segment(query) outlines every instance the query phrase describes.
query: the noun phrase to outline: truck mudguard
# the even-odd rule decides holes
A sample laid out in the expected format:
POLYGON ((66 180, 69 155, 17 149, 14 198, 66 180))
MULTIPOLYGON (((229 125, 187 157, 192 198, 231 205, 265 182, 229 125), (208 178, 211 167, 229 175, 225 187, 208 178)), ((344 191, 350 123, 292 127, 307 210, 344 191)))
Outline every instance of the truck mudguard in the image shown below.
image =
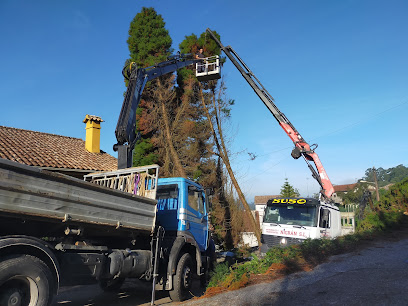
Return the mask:
POLYGON ((167 274, 168 282, 166 285, 166 290, 171 290, 173 287, 173 280, 172 276, 175 275, 179 258, 181 254, 181 250, 187 245, 189 250, 195 249, 196 256, 195 256, 197 264, 197 275, 202 275, 201 266, 202 268, 202 262, 201 255, 199 247, 194 239, 189 232, 179 232, 179 235, 174 242, 170 252, 169 258, 169 262, 167 270, 167 274))

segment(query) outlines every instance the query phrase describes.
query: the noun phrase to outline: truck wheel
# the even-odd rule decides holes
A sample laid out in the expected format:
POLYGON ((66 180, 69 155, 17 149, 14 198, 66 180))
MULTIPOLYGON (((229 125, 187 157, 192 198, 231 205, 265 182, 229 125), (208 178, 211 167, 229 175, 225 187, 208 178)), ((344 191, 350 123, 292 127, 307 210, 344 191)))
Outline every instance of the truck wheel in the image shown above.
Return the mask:
POLYGON ((187 299, 191 297, 190 291, 192 286, 193 273, 193 262, 189 253, 185 253, 180 259, 177 265, 177 269, 174 278, 174 288, 169 292, 170 298, 174 301, 182 301, 187 299))
POLYGON ((0 305, 15 306, 46 306, 51 304, 53 292, 53 278, 49 269, 45 263, 38 258, 28 255, 17 255, 19 256, 8 257, 0 262, 0 305))
POLYGON ((125 281, 125 278, 116 278, 114 279, 100 280, 99 283, 100 288, 105 291, 108 292, 113 292, 119 290, 125 281))

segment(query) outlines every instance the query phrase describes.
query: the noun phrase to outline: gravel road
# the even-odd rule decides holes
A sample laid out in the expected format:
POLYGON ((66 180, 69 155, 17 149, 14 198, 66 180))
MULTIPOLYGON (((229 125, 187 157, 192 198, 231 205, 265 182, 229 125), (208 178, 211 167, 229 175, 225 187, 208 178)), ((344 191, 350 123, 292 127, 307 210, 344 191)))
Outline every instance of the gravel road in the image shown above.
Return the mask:
POLYGON ((360 251, 331 257, 329 262, 317 266, 313 271, 296 273, 282 279, 269 283, 259 284, 235 291, 222 294, 206 299, 185 303, 192 306, 233 305, 303 305, 408 305, 408 238, 397 242, 382 242, 360 251))
MULTIPOLYGON (((217 295, 211 298, 192 300, 182 303, 172 303, 166 292, 158 292, 156 305, 190 305, 194 306, 229 305, 358 305, 408 305, 408 238, 394 242, 378 242, 363 250, 351 253, 334 256, 327 262, 316 267, 313 271, 296 273, 270 283, 259 284, 238 290, 217 295)), ((149 283, 142 283, 138 281, 130 281, 125 283, 120 293, 103 293, 98 286, 79 286, 62 289, 56 300, 55 305, 82 306, 111 306, 150 305, 151 288, 149 283)), ((194 286, 195 294, 200 295, 200 290, 197 282, 194 286)))

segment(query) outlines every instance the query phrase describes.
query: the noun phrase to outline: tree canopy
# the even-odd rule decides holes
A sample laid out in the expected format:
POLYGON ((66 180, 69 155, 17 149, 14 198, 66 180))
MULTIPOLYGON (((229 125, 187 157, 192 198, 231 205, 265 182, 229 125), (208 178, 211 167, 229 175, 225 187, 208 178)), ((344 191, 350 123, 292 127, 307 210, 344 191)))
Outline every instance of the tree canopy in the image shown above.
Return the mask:
POLYGON ((289 183, 287 178, 285 178, 285 181, 281 188, 280 195, 282 197, 290 198, 291 197, 299 197, 299 191, 295 188, 289 183))
POLYGON ((161 15, 156 12, 154 8, 149 8, 143 7, 141 12, 136 15, 130 24, 129 37, 127 41, 130 54, 130 60, 136 63, 138 67, 147 67, 159 62, 166 60, 171 53, 172 40, 167 29, 165 27, 165 23, 161 15))
MULTIPOLYGON (((400 165, 386 169, 384 169, 381 167, 375 170, 379 187, 382 187, 392 183, 396 183, 402 181, 403 179, 408 177, 408 168, 401 164, 400 165)), ((364 175, 363 180, 370 182, 374 182, 374 172, 373 168, 368 168, 365 172, 365 177, 364 175)))
MULTIPOLYGON (((232 243, 236 245, 239 241, 243 222, 242 208, 234 198, 232 188, 227 192, 227 184, 232 181, 241 203, 245 208, 248 219, 252 221, 252 227, 260 243, 260 231, 231 169, 223 126, 229 118, 234 101, 225 97, 225 85, 217 80, 200 82, 196 79, 194 67, 190 66, 177 71, 177 82, 175 73, 170 73, 157 78, 148 83, 144 89, 137 113, 137 128, 143 137, 136 145, 134 152, 134 167, 154 163, 161 165, 160 176, 165 177, 179 176, 191 179, 206 187, 215 187, 218 195, 213 197, 214 208, 219 211, 214 216, 220 223, 217 229, 226 243, 226 247, 230 248, 232 243), (228 174, 230 182, 224 172, 228 174)), ((147 67, 166 60, 171 52, 171 40, 162 17, 152 8, 143 8, 131 22, 128 41, 130 56, 126 63, 135 62, 138 67, 147 67)), ((201 47, 206 57, 220 54, 220 50, 215 41, 204 32, 198 36, 194 33, 186 37, 179 45, 181 53, 196 53, 201 47)))
MULTIPOLYGON (((165 27, 165 23, 161 15, 156 12, 154 8, 149 8, 143 7, 141 11, 134 18, 130 24, 129 32, 129 36, 127 41, 130 54, 130 58, 126 60, 125 65, 135 61, 137 67, 147 67, 151 66, 155 63, 165 61, 172 51, 171 47, 172 41, 168 31, 165 27)), ((160 158, 158 150, 154 142, 156 136, 157 128, 152 122, 157 122, 157 112, 154 111, 155 106, 153 102, 152 95, 155 91, 157 87, 156 82, 149 82, 146 86, 141 98, 136 114, 137 122, 137 132, 140 132, 141 138, 136 144, 133 156, 133 166, 141 166, 160 162, 160 158)))

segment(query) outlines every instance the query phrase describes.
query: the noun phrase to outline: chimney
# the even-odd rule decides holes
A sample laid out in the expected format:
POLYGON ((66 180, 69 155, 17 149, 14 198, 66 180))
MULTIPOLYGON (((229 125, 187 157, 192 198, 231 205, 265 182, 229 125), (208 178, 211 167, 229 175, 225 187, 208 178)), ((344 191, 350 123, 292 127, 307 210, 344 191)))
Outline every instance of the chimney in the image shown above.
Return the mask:
POLYGON ((85 149, 90 152, 93 153, 100 153, 100 123, 104 121, 100 118, 100 117, 87 114, 83 122, 86 123, 86 130, 85 149))

